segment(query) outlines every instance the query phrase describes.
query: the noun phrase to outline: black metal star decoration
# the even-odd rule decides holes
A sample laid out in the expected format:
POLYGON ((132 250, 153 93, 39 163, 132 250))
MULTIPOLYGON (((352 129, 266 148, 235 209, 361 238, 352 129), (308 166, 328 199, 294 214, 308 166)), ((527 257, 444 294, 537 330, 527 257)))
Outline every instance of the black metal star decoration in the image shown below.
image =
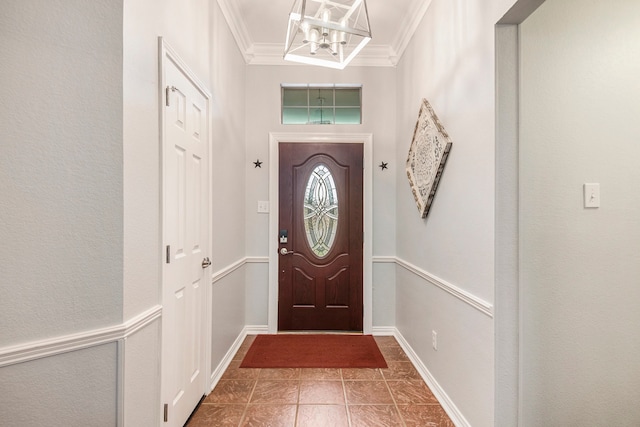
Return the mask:
POLYGON ((258 158, 253 164, 255 165, 254 168, 261 168, 261 166, 263 162, 261 162, 258 158))
POLYGON ((382 169, 380 170, 384 170, 388 168, 388 163, 384 162, 380 162, 382 163, 378 166, 382 169))

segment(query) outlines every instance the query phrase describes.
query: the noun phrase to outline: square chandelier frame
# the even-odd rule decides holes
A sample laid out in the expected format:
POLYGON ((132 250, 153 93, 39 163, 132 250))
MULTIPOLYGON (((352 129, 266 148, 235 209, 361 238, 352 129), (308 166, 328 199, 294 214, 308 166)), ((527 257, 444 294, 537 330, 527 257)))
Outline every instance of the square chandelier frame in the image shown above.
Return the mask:
POLYGON ((366 0, 295 0, 289 16, 287 35, 284 57, 285 60, 340 69, 344 69, 371 39, 371 32, 368 15, 366 0))

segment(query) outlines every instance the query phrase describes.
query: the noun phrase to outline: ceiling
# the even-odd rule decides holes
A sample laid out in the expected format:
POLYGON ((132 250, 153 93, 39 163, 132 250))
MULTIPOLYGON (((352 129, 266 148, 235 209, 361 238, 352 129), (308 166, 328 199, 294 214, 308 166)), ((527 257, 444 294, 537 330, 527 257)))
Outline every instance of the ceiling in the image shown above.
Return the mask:
MULTIPOLYGON (((247 63, 253 65, 295 65, 282 59, 286 35, 288 16, 294 0, 217 0, 220 7, 230 27, 234 37, 247 63)), ((366 0, 372 35, 372 40, 354 60, 351 64, 357 66, 395 66, 430 4, 432 0, 366 0)))

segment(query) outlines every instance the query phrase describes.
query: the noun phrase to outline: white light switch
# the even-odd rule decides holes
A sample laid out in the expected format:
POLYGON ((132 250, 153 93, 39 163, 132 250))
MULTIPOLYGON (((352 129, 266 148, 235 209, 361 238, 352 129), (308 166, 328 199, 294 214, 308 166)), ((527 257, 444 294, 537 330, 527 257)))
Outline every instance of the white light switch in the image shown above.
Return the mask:
POLYGON ((600 183, 584 183, 584 208, 600 208, 600 183))
POLYGON ((258 213, 269 213, 269 201, 258 201, 258 205, 257 210, 258 213))

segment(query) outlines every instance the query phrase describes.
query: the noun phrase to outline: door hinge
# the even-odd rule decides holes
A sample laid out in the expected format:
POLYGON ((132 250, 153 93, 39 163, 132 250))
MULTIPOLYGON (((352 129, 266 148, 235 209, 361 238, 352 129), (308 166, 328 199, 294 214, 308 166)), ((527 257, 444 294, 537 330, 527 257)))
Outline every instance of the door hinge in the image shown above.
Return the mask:
POLYGON ((164 422, 168 422, 168 404, 164 404, 164 422))
POLYGON ((176 90, 175 86, 167 86, 165 90, 165 102, 167 107, 171 106, 170 105, 170 92, 174 91, 176 90))
POLYGON ((167 245, 166 248, 166 263, 168 264, 170 263, 171 253, 170 249, 170 245, 167 245))

